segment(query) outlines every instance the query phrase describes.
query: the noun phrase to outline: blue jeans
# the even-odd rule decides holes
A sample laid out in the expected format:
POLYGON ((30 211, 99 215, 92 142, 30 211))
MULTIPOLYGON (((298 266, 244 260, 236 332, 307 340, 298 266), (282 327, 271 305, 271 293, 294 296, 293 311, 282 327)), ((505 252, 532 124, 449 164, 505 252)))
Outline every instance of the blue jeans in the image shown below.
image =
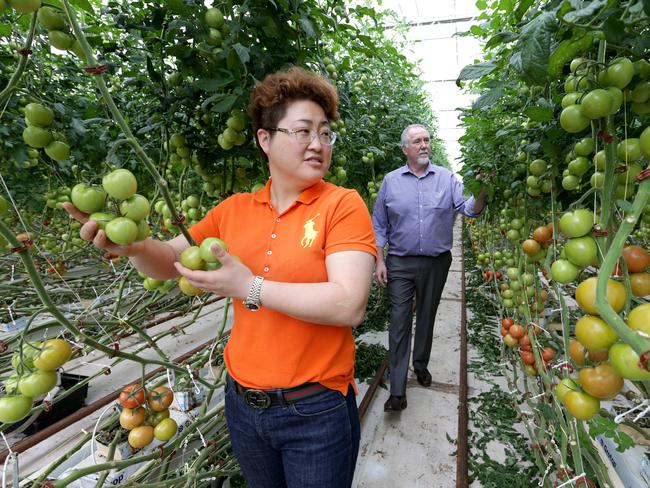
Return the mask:
POLYGON ((232 379, 228 376, 225 388, 225 411, 233 449, 249 488, 347 488, 351 486, 359 447, 360 425, 354 390, 350 386, 346 397, 336 390, 329 390, 315 396, 284 405, 273 405, 265 409, 255 409, 245 403, 243 397, 236 392, 232 379))

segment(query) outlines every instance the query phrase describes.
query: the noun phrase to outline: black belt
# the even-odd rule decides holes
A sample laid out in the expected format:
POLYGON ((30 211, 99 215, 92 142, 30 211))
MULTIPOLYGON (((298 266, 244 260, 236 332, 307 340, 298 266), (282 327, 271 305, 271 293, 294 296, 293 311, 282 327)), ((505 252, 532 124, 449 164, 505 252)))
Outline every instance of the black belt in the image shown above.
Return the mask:
POLYGON ((273 405, 280 405, 292 403, 317 395, 329 389, 319 383, 305 383, 295 387, 284 389, 262 390, 245 387, 241 385, 231 378, 236 392, 243 397, 246 404, 254 408, 261 409, 265 409, 273 405))

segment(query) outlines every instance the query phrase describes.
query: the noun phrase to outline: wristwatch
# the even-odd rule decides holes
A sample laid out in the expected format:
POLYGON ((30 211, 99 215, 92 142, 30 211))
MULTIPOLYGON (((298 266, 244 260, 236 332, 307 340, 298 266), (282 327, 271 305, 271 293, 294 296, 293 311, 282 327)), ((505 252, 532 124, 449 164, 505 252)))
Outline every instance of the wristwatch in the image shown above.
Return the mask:
POLYGON ((264 278, 260 276, 255 276, 250 289, 247 296, 243 301, 243 305, 250 311, 258 311, 261 307, 261 295, 262 285, 264 278))

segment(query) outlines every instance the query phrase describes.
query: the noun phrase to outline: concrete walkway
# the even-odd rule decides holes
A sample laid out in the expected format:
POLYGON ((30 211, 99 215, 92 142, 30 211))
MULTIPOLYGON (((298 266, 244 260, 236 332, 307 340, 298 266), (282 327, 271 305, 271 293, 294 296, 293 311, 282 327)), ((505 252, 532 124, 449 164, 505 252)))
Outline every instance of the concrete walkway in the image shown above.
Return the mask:
MULTIPOLYGON (((384 413, 383 405, 389 394, 387 389, 379 388, 362 425, 360 452, 353 487, 391 488, 396 487, 419 488, 444 488, 456 486, 456 445, 451 443, 449 439, 455 441, 457 436, 460 329, 461 305, 461 275, 462 263, 461 240, 461 220, 457 219, 454 232, 453 260, 436 318, 431 359, 428 368, 434 379, 432 387, 426 388, 419 385, 411 368, 407 388, 408 409, 398 413, 384 413)), ((387 332, 382 339, 387 346, 387 332)))

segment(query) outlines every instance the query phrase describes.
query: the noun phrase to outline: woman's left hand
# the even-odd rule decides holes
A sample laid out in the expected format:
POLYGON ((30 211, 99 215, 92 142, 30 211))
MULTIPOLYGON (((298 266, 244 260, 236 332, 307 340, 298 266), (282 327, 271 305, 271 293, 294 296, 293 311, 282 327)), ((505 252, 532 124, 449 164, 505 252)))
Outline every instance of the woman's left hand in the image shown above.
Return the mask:
POLYGON ((180 262, 175 262, 174 265, 179 273, 187 278, 190 284, 201 289, 226 297, 243 299, 247 296, 253 280, 254 276, 251 270, 216 244, 214 244, 211 249, 212 253, 222 265, 220 269, 212 271, 192 270, 183 266, 180 262))

